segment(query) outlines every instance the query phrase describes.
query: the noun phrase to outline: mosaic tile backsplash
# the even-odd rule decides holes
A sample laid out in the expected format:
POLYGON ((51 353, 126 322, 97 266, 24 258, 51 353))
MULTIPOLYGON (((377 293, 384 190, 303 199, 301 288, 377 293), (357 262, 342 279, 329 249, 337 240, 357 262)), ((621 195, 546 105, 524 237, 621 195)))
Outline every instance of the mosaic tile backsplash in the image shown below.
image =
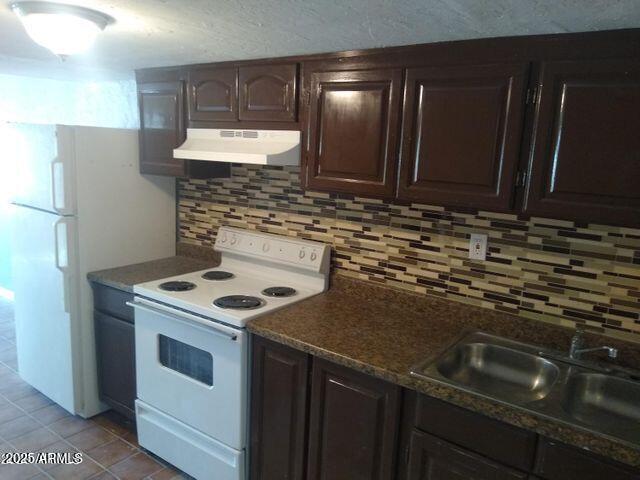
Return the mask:
POLYGON ((578 224, 573 222, 539 218, 524 221, 513 215, 488 212, 458 213, 441 207, 417 204, 406 206, 395 205, 372 199, 301 190, 298 167, 270 167, 233 164, 231 179, 183 180, 179 182, 179 224, 181 241, 212 247, 219 226, 226 225, 325 242, 332 245, 332 264, 338 273, 424 294, 433 295, 535 319, 573 326, 580 324, 589 329, 640 342, 640 229, 578 224), (487 261, 468 260, 469 233, 484 233, 489 235, 487 261))

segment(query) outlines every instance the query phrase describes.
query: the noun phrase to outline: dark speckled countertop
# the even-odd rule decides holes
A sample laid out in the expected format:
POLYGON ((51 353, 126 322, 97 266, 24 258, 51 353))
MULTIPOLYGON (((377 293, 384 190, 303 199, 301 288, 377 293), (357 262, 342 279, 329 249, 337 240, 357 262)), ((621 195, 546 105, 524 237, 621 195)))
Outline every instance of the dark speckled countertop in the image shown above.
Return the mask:
MULTIPOLYGON (((479 330, 509 338, 563 351, 567 351, 573 331, 569 329, 434 297, 413 294, 341 276, 334 275, 328 292, 250 321, 247 328, 253 333, 409 388, 566 443, 583 448, 633 466, 640 466, 640 447, 636 448, 617 440, 529 413, 517 407, 501 404, 462 390, 426 379, 418 379, 409 374, 410 368, 421 361, 438 355, 467 331, 479 330)), ((620 348, 620 358, 628 360, 626 366, 639 367, 640 346, 607 338, 606 342, 620 348)), ((587 340, 590 344, 603 340, 589 334, 587 340)))
POLYGON ((133 292, 133 286, 136 284, 182 274, 213 267, 219 265, 219 256, 211 249, 187 245, 178 244, 176 256, 125 266, 92 272, 88 273, 87 278, 91 281, 128 292, 133 292))

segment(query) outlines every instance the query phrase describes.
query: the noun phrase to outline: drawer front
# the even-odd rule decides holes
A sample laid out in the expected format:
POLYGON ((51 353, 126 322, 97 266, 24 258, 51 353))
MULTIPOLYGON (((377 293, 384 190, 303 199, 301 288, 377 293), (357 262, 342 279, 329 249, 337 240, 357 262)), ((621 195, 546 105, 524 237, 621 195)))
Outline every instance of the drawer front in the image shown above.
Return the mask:
POLYGON ((527 480, 527 474, 510 468, 475 454, 415 429, 411 435, 408 480, 443 480, 447 479, 484 480, 527 480))
POLYGON ((125 303, 133 300, 134 297, 132 293, 127 292, 95 283, 93 283, 94 307, 95 309, 104 313, 132 323, 134 323, 134 313, 132 308, 125 303))
POLYGON ((204 479, 227 480, 245 480, 245 451, 233 449, 189 426, 139 400, 136 400, 137 432, 140 445, 154 453, 195 478, 204 479))
POLYGON ((546 480, 627 480, 638 480, 640 476, 640 471, 632 469, 598 457, 591 452, 585 451, 547 439, 541 438, 538 450, 535 473, 546 480))
POLYGON ((498 461, 521 470, 528 471, 532 469, 535 452, 537 438, 536 434, 504 423, 447 403, 422 395, 418 395, 415 414, 415 426, 420 429, 498 461))

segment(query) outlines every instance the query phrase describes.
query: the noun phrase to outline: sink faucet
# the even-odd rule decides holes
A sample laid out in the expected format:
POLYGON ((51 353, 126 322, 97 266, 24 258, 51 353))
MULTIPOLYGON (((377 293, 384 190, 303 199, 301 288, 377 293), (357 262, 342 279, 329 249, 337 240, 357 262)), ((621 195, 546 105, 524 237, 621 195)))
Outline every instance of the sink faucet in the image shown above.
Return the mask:
POLYGON ((618 354, 618 350, 616 348, 608 346, 603 346, 591 348, 584 348, 584 343, 583 330, 577 329, 573 337, 572 338, 569 353, 569 357, 576 360, 581 358, 582 354, 590 352, 600 351, 603 350, 608 352, 608 357, 613 359, 617 358, 618 354))

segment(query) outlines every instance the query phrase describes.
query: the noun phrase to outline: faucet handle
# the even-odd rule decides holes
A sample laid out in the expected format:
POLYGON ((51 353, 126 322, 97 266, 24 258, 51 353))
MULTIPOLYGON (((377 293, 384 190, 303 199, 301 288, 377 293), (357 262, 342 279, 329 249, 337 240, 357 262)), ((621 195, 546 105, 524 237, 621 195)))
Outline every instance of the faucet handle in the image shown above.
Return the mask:
POLYGON ((571 343, 577 345, 581 345, 585 342, 584 341, 585 330, 579 327, 577 327, 574 332, 573 336, 571 340, 571 343))

